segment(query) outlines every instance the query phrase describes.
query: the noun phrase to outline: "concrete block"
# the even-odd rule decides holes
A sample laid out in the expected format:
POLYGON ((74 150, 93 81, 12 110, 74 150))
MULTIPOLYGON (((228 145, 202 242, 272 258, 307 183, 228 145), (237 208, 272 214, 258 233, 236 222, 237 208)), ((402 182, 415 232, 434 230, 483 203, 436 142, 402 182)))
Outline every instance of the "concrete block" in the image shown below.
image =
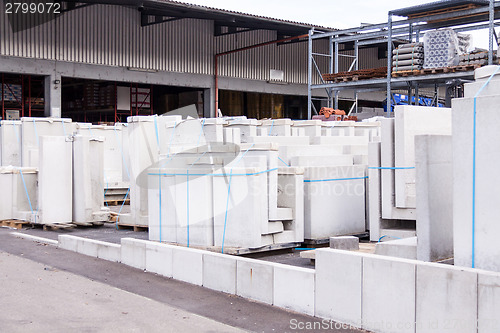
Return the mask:
POLYGON ((376 332, 415 332, 415 277, 416 261, 390 258, 386 258, 374 255, 367 255, 363 258, 362 317, 363 319, 362 328, 376 332))
POLYGON ((204 251, 188 248, 178 246, 178 247, 173 248, 173 260, 172 275, 174 279, 197 285, 201 286, 203 283, 203 255, 204 251))
POLYGON ((96 241, 97 243, 97 258, 115 262, 121 262, 121 245, 107 242, 100 241, 96 241))
POLYGON ((336 237, 330 237, 330 243, 329 241, 330 248, 334 249, 343 250, 358 250, 359 248, 359 238, 354 236, 338 236, 336 237))
POLYGON ((445 136, 426 135, 415 137, 415 148, 417 217, 416 228, 418 237, 417 248, 417 259, 425 261, 435 261, 452 257, 453 253, 453 176, 452 136, 445 136))
POLYGON ((490 333, 498 332, 500 325, 500 319, 498 315, 500 312, 500 274, 491 272, 479 271, 478 276, 478 332, 485 333, 490 333))
POLYGON ((63 249, 75 252, 77 252, 78 237, 73 236, 69 235, 58 235, 58 239, 59 245, 57 246, 63 249))
POLYGON ((377 243, 375 249, 375 254, 402 258, 409 259, 417 260, 417 237, 409 237, 411 238, 397 239, 391 240, 377 243))
POLYGON ((274 268, 275 264, 258 260, 243 258, 237 258, 237 295, 243 297, 273 305, 274 283, 274 268))
POLYGON ((268 226, 267 230, 262 232, 263 235, 274 234, 283 232, 284 230, 283 222, 279 221, 270 221, 269 223, 268 221, 268 226))
MULTIPOLYGON (((477 116, 476 121, 477 130, 476 143, 476 177, 475 200, 475 267, 487 270, 500 271, 500 245, 497 236, 500 231, 500 224, 496 222, 500 213, 500 205, 495 204, 496 198, 500 197, 500 177, 498 177, 498 166, 500 162, 500 150, 497 143, 500 142, 500 133, 498 129, 500 125, 500 114, 497 109, 500 104, 500 95, 478 97, 476 103, 477 116)), ((473 148, 474 98, 469 98, 453 99, 453 177, 454 187, 453 204, 454 251, 455 265, 459 266, 472 267, 472 235, 473 231, 472 220, 473 148)))
POLYGON ((274 268, 273 289, 274 301, 274 305, 309 315, 314 315, 315 285, 315 270, 288 265, 276 264, 274 268))
POLYGON ((317 249, 315 255, 316 281, 315 298, 315 316, 334 320, 340 322, 360 327, 362 318, 361 314, 362 306, 362 271, 363 255, 358 253, 329 249, 317 249))
POLYGON ((143 270, 146 269, 146 247, 147 241, 130 238, 121 238, 121 262, 126 265, 143 270))
POLYGON ((210 289, 236 295, 236 286, 237 258, 233 256, 223 254, 208 252, 203 253, 203 286, 210 289))
POLYGON ((368 183, 367 213, 368 221, 369 225, 368 229, 370 232, 370 241, 377 241, 380 237, 380 231, 382 220, 381 203, 382 205, 381 196, 381 170, 377 169, 371 169, 370 167, 374 168, 381 167, 380 160, 380 156, 381 142, 374 142, 369 144, 369 154, 368 183))
POLYGON ((147 271, 171 278, 173 275, 173 250, 176 246, 154 242, 148 242, 146 245, 146 267, 145 265, 147 271))
POLYGON ((462 269, 449 265, 429 263, 422 263, 417 266, 416 283, 417 283, 416 300, 416 333, 433 332, 440 332, 447 331, 456 333, 465 332, 477 332, 476 323, 478 317, 477 306, 477 299, 478 291, 477 287, 478 275, 476 271, 469 269, 462 269))
MULTIPOLYGON (((415 106, 395 106, 395 161, 396 167, 415 167, 415 136, 424 134, 451 135, 451 108, 442 108, 415 106)), ((416 208, 415 177, 416 173, 415 169, 399 169, 395 171, 395 196, 396 207, 403 208, 416 208)))

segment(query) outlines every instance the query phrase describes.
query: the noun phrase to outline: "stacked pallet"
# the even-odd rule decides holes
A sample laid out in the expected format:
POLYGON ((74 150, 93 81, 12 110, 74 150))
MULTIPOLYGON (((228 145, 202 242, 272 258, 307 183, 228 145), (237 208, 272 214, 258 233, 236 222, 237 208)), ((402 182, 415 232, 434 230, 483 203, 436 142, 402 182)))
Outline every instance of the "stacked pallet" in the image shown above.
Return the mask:
POLYGON ((422 69, 424 61, 424 48, 423 43, 411 43, 409 44, 403 44, 399 46, 396 50, 393 50, 393 63, 392 61, 393 68, 393 72, 398 72, 418 70, 422 69))
POLYGON ((387 67, 381 67, 379 68, 358 70, 335 73, 323 74, 322 76, 324 81, 332 81, 336 83, 340 82, 355 81, 366 79, 375 78, 385 77, 387 74, 387 67))

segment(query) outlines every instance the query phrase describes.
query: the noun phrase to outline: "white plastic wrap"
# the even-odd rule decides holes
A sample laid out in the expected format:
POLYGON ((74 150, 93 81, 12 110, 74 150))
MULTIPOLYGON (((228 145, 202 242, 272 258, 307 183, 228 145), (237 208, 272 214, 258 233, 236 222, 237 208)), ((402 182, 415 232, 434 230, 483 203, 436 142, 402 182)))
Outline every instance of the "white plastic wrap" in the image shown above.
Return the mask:
MULTIPOLYGON (((448 28, 435 30, 424 33, 424 68, 437 68, 455 66, 459 64, 459 58, 460 50, 463 50, 466 39, 458 37, 454 30, 448 28)), ((467 45, 465 49, 467 49, 467 45)))

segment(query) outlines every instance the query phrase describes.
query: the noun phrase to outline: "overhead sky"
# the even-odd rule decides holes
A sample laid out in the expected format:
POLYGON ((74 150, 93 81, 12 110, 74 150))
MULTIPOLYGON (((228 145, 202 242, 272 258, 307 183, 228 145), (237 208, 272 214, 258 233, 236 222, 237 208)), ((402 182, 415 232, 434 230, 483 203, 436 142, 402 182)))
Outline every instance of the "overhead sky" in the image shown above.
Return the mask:
MULTIPOLYGON (((180 0, 184 2, 196 4, 217 8, 270 17, 324 26, 339 29, 356 27, 363 23, 382 23, 387 21, 387 17, 388 11, 431 2, 435 2, 432 0, 400 0, 396 1, 386 0, 273 0, 180 0)), ((488 46, 488 33, 486 29, 473 33, 473 46, 487 48, 488 46)))

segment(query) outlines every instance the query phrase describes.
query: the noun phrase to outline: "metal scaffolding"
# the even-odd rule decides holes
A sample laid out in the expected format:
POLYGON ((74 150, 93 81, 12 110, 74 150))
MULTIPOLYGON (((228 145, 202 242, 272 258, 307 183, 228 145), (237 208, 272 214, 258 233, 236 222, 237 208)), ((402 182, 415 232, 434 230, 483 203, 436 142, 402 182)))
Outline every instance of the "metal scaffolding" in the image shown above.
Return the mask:
POLYGON ((373 91, 387 91, 387 115, 392 116, 392 108, 390 100, 393 90, 408 90, 410 104, 412 94, 418 102, 419 88, 424 87, 434 87, 436 104, 438 87, 446 86, 447 94, 457 90, 452 87, 474 78, 474 71, 441 73, 417 76, 391 77, 392 59, 392 51, 397 43, 404 43, 419 42, 425 32, 441 28, 451 28, 456 32, 463 32, 489 28, 489 40, 488 63, 493 65, 493 53, 495 41, 498 46, 498 39, 494 28, 500 25, 496 20, 500 20, 500 1, 488 0, 482 1, 462 1, 476 4, 442 12, 431 12, 433 4, 417 6, 422 10, 423 14, 415 17, 398 20, 394 20, 394 16, 407 16, 407 9, 396 10, 388 12, 388 19, 386 23, 366 25, 360 27, 330 32, 318 32, 313 29, 309 30, 308 51, 308 118, 311 119, 313 112, 317 113, 313 103, 317 98, 313 97, 313 91, 326 90, 326 98, 319 98, 325 101, 329 107, 338 108, 339 92, 343 90, 349 90, 354 91, 355 100, 350 112, 357 108, 358 93, 373 91), (322 72, 314 57, 329 57, 328 73, 332 74, 339 73, 339 57, 351 57, 352 61, 348 71, 357 70, 359 65, 359 48, 382 43, 387 43, 387 77, 336 83, 324 81, 322 72), (313 40, 328 39, 329 43, 329 54, 313 53, 313 40), (339 44, 354 43, 354 56, 339 54, 339 44), (312 84, 316 79, 313 73, 319 74, 320 84, 312 84))

